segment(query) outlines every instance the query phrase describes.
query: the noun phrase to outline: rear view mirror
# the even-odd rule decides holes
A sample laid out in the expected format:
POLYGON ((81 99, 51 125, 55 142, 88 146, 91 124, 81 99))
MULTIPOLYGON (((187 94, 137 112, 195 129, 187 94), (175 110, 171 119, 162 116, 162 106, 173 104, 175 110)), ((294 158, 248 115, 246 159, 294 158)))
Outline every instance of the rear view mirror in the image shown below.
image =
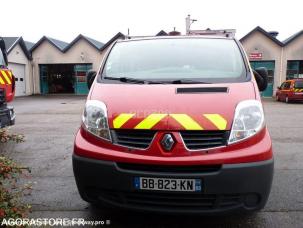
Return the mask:
POLYGON ((89 89, 90 89, 93 83, 97 73, 95 72, 97 71, 88 71, 86 77, 87 75, 87 85, 89 89))
POLYGON ((264 91, 267 87, 268 81, 268 72, 266 68, 265 67, 261 67, 259 68, 258 68, 253 71, 258 87, 260 91, 264 91))

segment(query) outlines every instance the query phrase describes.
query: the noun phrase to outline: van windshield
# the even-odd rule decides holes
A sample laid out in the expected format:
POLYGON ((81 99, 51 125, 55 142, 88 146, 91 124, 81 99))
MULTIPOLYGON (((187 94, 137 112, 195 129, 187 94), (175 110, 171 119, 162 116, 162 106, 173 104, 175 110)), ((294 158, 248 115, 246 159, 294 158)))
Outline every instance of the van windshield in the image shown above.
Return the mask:
POLYGON ((198 80, 211 83, 218 82, 238 82, 246 80, 246 71, 240 49, 234 40, 227 39, 205 38, 183 38, 167 39, 138 40, 123 42, 119 42, 115 44, 108 57, 102 75, 104 79, 128 78, 144 80, 198 80))
POLYGON ((3 54, 2 53, 1 48, 0 51, 0 66, 5 66, 6 65, 3 54))

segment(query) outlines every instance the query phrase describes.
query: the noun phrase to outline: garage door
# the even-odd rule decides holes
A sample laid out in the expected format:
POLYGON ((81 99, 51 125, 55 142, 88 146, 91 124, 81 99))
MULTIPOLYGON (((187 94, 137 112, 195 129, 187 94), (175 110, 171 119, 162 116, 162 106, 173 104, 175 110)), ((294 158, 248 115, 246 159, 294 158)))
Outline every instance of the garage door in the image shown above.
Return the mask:
POLYGON ((25 72, 25 65, 21 64, 11 63, 9 63, 9 67, 12 71, 15 77, 16 85, 15 97, 16 96, 22 96, 26 95, 25 72))

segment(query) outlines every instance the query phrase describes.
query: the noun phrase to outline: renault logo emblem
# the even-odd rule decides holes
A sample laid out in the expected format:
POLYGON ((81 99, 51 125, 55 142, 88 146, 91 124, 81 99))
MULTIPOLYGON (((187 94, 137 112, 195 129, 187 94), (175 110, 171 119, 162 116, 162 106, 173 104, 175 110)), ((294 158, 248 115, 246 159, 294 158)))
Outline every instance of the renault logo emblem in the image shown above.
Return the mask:
POLYGON ((175 143, 175 141, 172 135, 167 133, 167 134, 164 135, 160 143, 161 143, 162 148, 167 151, 170 151, 175 143))

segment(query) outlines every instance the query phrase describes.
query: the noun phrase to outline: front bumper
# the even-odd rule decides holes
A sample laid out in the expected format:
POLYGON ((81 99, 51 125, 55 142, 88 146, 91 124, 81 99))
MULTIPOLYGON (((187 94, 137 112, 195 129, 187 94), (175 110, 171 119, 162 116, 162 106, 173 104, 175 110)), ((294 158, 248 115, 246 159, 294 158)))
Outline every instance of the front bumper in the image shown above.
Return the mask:
POLYGON ((273 168, 274 164, 273 159, 258 162, 234 164, 225 164, 221 166, 206 166, 209 168, 197 169, 197 165, 191 172, 190 168, 182 171, 178 170, 178 166, 168 166, 168 170, 163 169, 159 169, 159 165, 139 165, 127 163, 119 163, 111 161, 105 161, 82 157, 73 154, 73 167, 76 181, 81 197, 86 201, 94 203, 102 202, 108 205, 124 209, 172 213, 186 213, 213 214, 234 211, 252 211, 262 209, 266 204, 270 191, 273 175, 273 168), (190 178, 201 179, 203 184, 203 191, 198 193, 180 193, 156 191, 142 191, 135 189, 133 183, 135 177, 142 177, 190 178))
POLYGON ((15 115, 13 107, 7 106, 0 106, 0 128, 2 128, 16 124, 15 123, 15 115))

